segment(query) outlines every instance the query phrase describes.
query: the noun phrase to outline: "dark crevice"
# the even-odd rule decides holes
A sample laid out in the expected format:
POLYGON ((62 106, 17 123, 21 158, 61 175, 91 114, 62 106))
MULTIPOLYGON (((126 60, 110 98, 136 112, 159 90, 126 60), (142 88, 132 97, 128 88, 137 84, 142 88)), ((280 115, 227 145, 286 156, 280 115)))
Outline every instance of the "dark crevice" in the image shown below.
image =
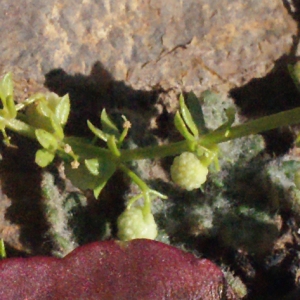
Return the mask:
MULTIPOLYGON (((232 89, 229 94, 234 100, 236 104, 240 109, 240 113, 248 118, 256 118, 280 112, 300 106, 300 95, 288 71, 288 64, 296 63, 297 59, 288 55, 285 55, 277 60, 274 67, 265 77, 252 79, 249 83, 241 87, 232 89)), ((266 142, 266 151, 271 154, 280 155, 286 153, 292 146, 295 138, 295 134, 291 128, 279 128, 262 134, 266 142)))
MULTIPOLYGON (((234 99, 236 104, 240 109, 241 114, 249 118, 255 118, 268 115, 290 109, 300 106, 300 95, 289 73, 288 68, 288 64, 294 64, 300 60, 300 58, 297 53, 300 37, 300 0, 291 1, 283 0, 283 4, 290 15, 294 19, 297 24, 297 34, 293 37, 293 41, 289 53, 284 55, 277 60, 272 70, 267 75, 262 78, 255 78, 243 86, 231 90, 229 94, 234 99)), ((295 135, 290 128, 279 128, 263 134, 266 142, 266 151, 271 154, 280 155, 287 153, 289 149, 293 146, 295 135)))

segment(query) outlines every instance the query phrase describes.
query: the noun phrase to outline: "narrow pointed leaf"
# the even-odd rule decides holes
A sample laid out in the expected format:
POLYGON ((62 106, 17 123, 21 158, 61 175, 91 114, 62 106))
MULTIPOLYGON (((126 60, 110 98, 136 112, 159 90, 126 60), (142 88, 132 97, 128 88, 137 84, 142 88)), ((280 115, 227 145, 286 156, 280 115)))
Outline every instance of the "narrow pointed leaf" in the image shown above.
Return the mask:
POLYGON ((16 117, 17 113, 16 107, 14 102, 13 97, 12 95, 11 95, 6 98, 6 107, 5 107, 8 113, 9 117, 9 118, 14 119, 16 117))
POLYGON ((104 180, 102 179, 100 183, 99 182, 96 188, 94 188, 93 193, 95 198, 97 199, 99 196, 101 192, 105 186, 108 180, 104 180))
POLYGON ((200 134, 204 134, 208 132, 208 130, 205 125, 205 121, 203 111, 199 100, 196 95, 192 92, 190 92, 186 100, 187 105, 194 121, 194 122, 196 125, 200 134))
POLYGON ((55 116, 54 113, 50 118, 51 127, 52 127, 54 134, 59 140, 62 140, 64 138, 64 134, 63 129, 59 122, 55 116))
POLYGON ((70 101, 68 93, 67 95, 63 96, 58 104, 55 109, 55 115, 57 119, 61 125, 65 125, 67 122, 70 111, 70 101))
POLYGON ((288 70, 291 77, 295 85, 299 92, 300 90, 300 65, 298 61, 297 63, 293 65, 291 64, 288 65, 288 70))
POLYGON ((2 259, 6 258, 6 252, 4 242, 2 238, 0 240, 0 259, 2 259))
POLYGON ((121 155, 120 151, 117 146, 115 137, 116 136, 113 135, 109 136, 109 137, 107 141, 107 145, 110 150, 113 154, 114 155, 118 157, 122 156, 121 155))
POLYGON ((96 127, 89 121, 87 121, 87 124, 90 130, 99 138, 106 142, 108 138, 108 135, 101 130, 96 127))
POLYGON ((111 168, 106 171, 106 172, 99 182, 97 186, 98 187, 95 187, 93 191, 95 198, 98 198, 102 190, 105 186, 110 177, 114 174, 115 170, 115 168, 111 168))
POLYGON ((0 83, 0 97, 3 103, 4 108, 5 106, 7 97, 11 96, 12 98, 13 96, 13 84, 12 75, 11 73, 7 73, 3 78, 0 83))
POLYGON ((110 161, 104 159, 95 158, 91 159, 85 160, 85 165, 86 167, 92 175, 96 176, 97 180, 95 185, 93 188, 93 190, 95 198, 97 198, 109 179, 114 173, 116 169, 116 165, 110 161))
POLYGON ((177 129, 185 139, 192 141, 196 140, 195 139, 194 136, 190 133, 185 124, 185 123, 182 118, 179 112, 177 111, 175 115, 174 122, 174 124, 177 129))
POLYGON ((182 94, 181 94, 179 99, 180 105, 180 111, 183 119, 187 126, 196 138, 199 134, 197 127, 189 110, 185 103, 184 99, 182 94))
POLYGON ((0 130, 4 130, 6 125, 5 118, 2 117, 0 113, 0 130))
POLYGON ((120 134, 118 129, 116 125, 114 123, 109 117, 107 114, 105 109, 103 109, 101 115, 101 120, 102 130, 107 134, 111 135, 115 135, 117 139, 118 137, 119 139, 120 134))

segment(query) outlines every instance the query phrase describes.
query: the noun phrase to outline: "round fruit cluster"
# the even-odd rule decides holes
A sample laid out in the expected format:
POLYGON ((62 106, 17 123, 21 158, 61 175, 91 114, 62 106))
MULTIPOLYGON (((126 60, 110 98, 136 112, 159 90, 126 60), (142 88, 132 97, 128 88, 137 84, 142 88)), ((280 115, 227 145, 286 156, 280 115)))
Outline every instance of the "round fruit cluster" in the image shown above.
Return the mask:
POLYGON ((202 164, 198 157, 193 153, 189 152, 185 152, 175 158, 171 167, 171 177, 174 182, 181 187, 186 190, 190 191, 194 189, 200 188, 201 186, 206 180, 208 172, 208 168, 202 164))
POLYGON ((134 207, 125 210, 119 217, 117 221, 118 229, 118 236, 120 240, 126 241, 138 238, 142 238, 155 239, 157 235, 157 226, 154 219, 153 215, 150 213, 146 215, 143 212, 143 207, 134 207))

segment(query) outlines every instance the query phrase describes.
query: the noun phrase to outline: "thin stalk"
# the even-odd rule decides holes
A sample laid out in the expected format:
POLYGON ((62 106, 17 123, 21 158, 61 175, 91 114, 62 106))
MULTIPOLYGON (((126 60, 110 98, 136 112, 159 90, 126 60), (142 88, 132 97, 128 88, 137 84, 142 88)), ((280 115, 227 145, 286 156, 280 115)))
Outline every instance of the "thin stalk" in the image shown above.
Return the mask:
POLYGON ((300 123, 300 107, 294 109, 263 117, 255 120, 249 121, 243 124, 235 126, 231 128, 226 128, 219 131, 215 131, 205 135, 200 138, 200 144, 204 146, 206 145, 222 143, 236 138, 240 138, 246 136, 274 129, 279 127, 291 125, 298 124, 300 123))
MULTIPOLYGON (((120 164, 119 168, 132 179, 134 183, 138 185, 138 186, 142 192, 142 195, 144 199, 144 205, 142 210, 143 212, 144 217, 150 214, 151 212, 151 203, 150 194, 152 190, 148 187, 146 183, 132 171, 123 164, 120 164)), ((137 200, 141 197, 134 197, 129 203, 129 207, 137 200)))
MULTIPOLYGON (((286 126, 300 123, 300 107, 294 109, 267 116, 232 127, 219 130, 201 136, 197 142, 204 147, 214 144, 225 142, 233 139, 255 134, 283 126, 286 126)), ((185 151, 190 151, 190 142, 186 140, 178 142, 172 143, 166 145, 152 146, 127 150, 120 150, 120 157, 118 157, 118 162, 125 162, 134 160, 158 158, 177 155, 185 151)), ((116 160, 116 158, 109 149, 107 149, 92 145, 87 140, 71 137, 63 139, 65 144, 70 144, 75 153, 79 152, 84 154, 87 158, 100 157, 105 157, 111 160, 116 160)), ((36 139, 35 132, 35 128, 21 121, 14 119, 10 120, 6 120, 6 128, 33 139, 36 139)))
MULTIPOLYGON (((209 133, 200 137, 198 141, 199 144, 205 147, 235 139, 269 130, 283 126, 286 126, 300 123, 300 107, 294 109, 267 116, 238 125, 230 128, 226 128, 209 133)), ((166 145, 152 146, 127 150, 120 150, 121 154, 119 158, 120 163, 134 160, 158 158, 177 155, 185 151, 190 151, 189 141, 185 140, 179 142, 171 143, 166 145)), ((109 150, 90 145, 82 144, 81 148, 88 152, 89 155, 100 156, 105 156, 107 157, 112 156, 109 150)), ((113 160, 113 157, 109 158, 113 160)))
POLYGON ((167 145, 152 146, 143 148, 139 148, 128 150, 121 150, 121 155, 120 160, 124 162, 128 161, 144 159, 160 158, 169 156, 173 156, 189 150, 189 142, 185 140, 179 142, 171 143, 167 145))

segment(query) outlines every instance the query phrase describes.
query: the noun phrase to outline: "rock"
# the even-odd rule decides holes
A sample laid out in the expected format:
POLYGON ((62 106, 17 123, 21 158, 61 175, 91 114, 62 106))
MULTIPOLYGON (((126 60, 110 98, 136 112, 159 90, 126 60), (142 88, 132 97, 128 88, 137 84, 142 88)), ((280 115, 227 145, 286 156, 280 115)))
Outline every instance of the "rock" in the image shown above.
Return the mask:
POLYGON ((94 62, 99 60, 117 80, 123 80, 136 88, 150 89, 156 85, 186 90, 202 90, 212 87, 221 90, 226 90, 230 87, 243 84, 254 77, 262 77, 272 66, 274 61, 290 49, 292 42, 292 35, 296 33, 296 25, 288 13, 280 0, 269 1, 251 0, 246 2, 241 0, 213 0, 167 1, 95 0, 70 0, 40 2, 36 0, 23 0, 22 5, 7 0, 3 0, 0 14, 2 22, 1 27, 1 57, 0 61, 3 71, 19 69, 23 69, 26 77, 36 81, 41 85, 43 81, 43 75, 54 68, 62 68, 67 72, 88 74, 94 62))

